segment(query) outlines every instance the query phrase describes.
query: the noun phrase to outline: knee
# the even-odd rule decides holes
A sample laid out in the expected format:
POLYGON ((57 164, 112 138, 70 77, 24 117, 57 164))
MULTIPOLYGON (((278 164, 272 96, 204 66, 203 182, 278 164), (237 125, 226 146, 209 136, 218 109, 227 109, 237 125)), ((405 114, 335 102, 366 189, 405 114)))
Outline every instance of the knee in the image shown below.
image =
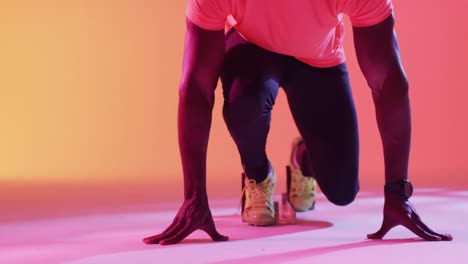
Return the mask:
POLYGON ((247 125, 261 118, 267 112, 264 105, 256 98, 242 97, 244 98, 237 98, 234 100, 225 100, 223 110, 223 115, 225 122, 229 125, 238 126, 247 125))
POLYGON ((335 187, 332 191, 326 192, 326 190, 322 190, 322 191, 330 202, 336 205, 341 206, 345 206, 351 204, 355 199, 359 191, 359 187, 357 183, 355 184, 351 185, 346 185, 338 186, 338 188, 335 187))
POLYGON ((331 196, 327 197, 329 201, 338 206, 345 206, 350 204, 355 200, 357 193, 358 192, 349 192, 351 193, 337 195, 335 196, 331 196))
POLYGON ((232 91, 229 95, 225 96, 223 111, 223 116, 226 122, 232 124, 239 124, 246 125, 250 123, 266 117, 267 118, 269 117, 274 104, 275 94, 272 95, 271 83, 265 82, 266 83, 259 84, 256 89, 252 89, 251 85, 244 85, 234 84, 237 86, 243 88, 236 91, 232 91))

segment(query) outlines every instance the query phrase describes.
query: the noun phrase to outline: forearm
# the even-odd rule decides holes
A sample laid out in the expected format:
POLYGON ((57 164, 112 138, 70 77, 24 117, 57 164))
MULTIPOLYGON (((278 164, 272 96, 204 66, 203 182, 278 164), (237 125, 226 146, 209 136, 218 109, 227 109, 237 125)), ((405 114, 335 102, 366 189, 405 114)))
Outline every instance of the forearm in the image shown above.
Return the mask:
POLYGON ((206 165, 207 149, 212 116, 212 108, 215 96, 207 97, 198 93, 194 93, 186 92, 191 89, 182 87, 179 99, 178 112, 178 134, 180 154, 183 168, 184 182, 184 195, 186 199, 196 197, 205 198, 206 194, 206 165))
POLYGON ((411 121, 410 100, 407 90, 408 88, 406 79, 402 80, 402 74, 395 73, 388 76, 387 80, 382 85, 382 91, 390 91, 379 95, 373 94, 376 111, 376 117, 378 126, 383 144, 385 167, 385 183, 397 182, 408 178, 408 168, 411 140, 411 121))

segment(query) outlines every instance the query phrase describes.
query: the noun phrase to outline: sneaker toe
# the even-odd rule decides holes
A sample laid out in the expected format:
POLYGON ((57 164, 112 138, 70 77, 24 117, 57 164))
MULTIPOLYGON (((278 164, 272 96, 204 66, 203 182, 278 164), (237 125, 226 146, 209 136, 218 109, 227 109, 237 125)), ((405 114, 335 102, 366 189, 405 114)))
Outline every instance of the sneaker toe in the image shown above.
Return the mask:
POLYGON ((290 203, 296 212, 301 212, 308 211, 312 206, 314 202, 314 200, 313 198, 309 199, 299 198, 290 197, 290 203))
POLYGON ((270 212, 262 211, 251 210, 251 211, 245 213, 244 219, 248 224, 253 225, 257 225, 261 226, 272 225, 275 223, 275 217, 270 212))

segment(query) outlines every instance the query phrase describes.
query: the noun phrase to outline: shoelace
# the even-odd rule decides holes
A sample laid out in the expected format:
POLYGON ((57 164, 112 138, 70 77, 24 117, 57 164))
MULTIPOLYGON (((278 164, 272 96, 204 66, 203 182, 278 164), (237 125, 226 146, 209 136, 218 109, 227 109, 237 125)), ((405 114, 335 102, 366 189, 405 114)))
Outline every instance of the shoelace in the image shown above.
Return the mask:
POLYGON ((241 199, 240 203, 242 207, 242 198, 245 194, 248 188, 249 190, 250 188, 251 199, 249 200, 253 201, 253 206, 256 207, 267 206, 269 207, 268 203, 269 197, 273 194, 270 192, 272 192, 271 188, 269 188, 268 184, 257 184, 256 181, 251 179, 248 182, 242 191, 241 199))

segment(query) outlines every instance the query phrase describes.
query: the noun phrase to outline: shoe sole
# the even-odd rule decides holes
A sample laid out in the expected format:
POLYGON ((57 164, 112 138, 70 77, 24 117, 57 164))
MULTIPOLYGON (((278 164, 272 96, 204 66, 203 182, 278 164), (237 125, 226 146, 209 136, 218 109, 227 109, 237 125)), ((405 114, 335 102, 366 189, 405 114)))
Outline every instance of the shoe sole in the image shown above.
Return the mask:
POLYGON ((243 222, 245 222, 250 226, 268 226, 275 225, 277 222, 277 220, 275 219, 271 221, 266 222, 262 221, 256 222, 249 222, 244 219, 243 218, 243 222))

